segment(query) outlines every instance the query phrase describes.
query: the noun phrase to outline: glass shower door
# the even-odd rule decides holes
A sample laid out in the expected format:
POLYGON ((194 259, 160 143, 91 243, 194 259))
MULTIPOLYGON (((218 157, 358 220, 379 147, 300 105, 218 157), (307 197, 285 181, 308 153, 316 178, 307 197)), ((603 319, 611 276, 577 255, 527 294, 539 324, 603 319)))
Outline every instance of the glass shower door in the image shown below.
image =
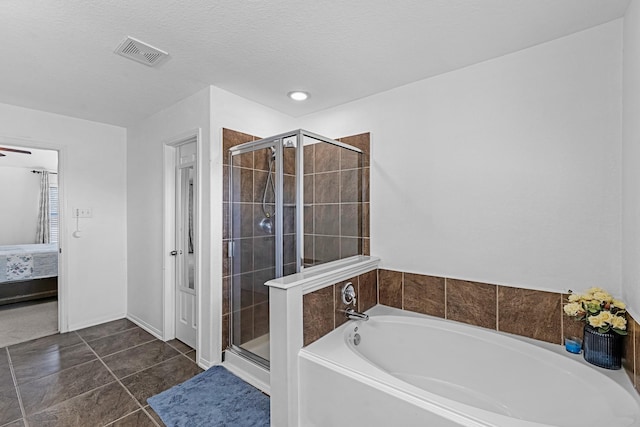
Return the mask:
POLYGON ((279 152, 275 144, 270 144, 231 154, 231 181, 230 206, 232 254, 231 303, 232 312, 231 323, 231 345, 235 350, 259 363, 268 366, 269 354, 269 311, 268 288, 263 284, 267 281, 282 275, 280 256, 276 249, 279 239, 282 239, 281 227, 282 221, 276 208, 281 192, 282 173, 280 175, 281 163, 277 159, 279 152))

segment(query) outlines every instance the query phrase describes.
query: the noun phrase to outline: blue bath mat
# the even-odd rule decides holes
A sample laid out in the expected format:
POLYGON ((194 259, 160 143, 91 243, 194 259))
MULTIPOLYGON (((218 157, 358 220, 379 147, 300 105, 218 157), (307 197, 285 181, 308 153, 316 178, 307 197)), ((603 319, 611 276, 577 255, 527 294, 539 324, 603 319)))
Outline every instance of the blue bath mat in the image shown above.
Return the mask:
POLYGON ((215 366, 180 384, 148 399, 148 403, 168 427, 188 426, 251 427, 268 427, 270 423, 270 401, 268 396, 229 372, 223 366, 215 366))

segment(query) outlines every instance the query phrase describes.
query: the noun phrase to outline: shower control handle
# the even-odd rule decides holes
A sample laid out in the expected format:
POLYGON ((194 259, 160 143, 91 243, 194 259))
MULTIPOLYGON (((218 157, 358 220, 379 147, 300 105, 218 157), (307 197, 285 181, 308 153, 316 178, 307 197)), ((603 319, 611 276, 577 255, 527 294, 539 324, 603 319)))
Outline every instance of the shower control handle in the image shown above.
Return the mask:
POLYGON ((342 302, 346 305, 356 305, 356 295, 355 290, 352 283, 351 282, 347 282, 343 288, 342 291, 342 302))

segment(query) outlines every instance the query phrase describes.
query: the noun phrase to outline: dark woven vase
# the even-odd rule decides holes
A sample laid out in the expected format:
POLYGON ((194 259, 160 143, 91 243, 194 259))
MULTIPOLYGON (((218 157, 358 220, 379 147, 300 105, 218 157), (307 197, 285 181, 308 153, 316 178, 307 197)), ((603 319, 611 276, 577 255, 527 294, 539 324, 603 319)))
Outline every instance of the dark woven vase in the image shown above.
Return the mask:
POLYGON ((615 370, 620 369, 622 365, 623 343, 623 336, 611 331, 605 333, 601 333, 595 328, 585 324, 584 330, 583 349, 584 360, 592 364, 607 369, 615 370))

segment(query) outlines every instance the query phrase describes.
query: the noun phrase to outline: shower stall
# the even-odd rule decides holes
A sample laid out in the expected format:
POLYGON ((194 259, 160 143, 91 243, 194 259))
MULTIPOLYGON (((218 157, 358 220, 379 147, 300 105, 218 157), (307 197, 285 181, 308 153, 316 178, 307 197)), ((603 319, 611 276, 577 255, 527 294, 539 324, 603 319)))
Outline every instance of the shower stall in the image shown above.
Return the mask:
POLYGON ((296 273, 315 265, 363 253, 363 154, 360 149, 304 130, 298 130, 238 145, 229 149, 230 180, 229 189, 229 211, 230 231, 229 254, 231 263, 230 328, 230 351, 266 368, 269 366, 269 292, 264 283, 269 280, 296 273))

